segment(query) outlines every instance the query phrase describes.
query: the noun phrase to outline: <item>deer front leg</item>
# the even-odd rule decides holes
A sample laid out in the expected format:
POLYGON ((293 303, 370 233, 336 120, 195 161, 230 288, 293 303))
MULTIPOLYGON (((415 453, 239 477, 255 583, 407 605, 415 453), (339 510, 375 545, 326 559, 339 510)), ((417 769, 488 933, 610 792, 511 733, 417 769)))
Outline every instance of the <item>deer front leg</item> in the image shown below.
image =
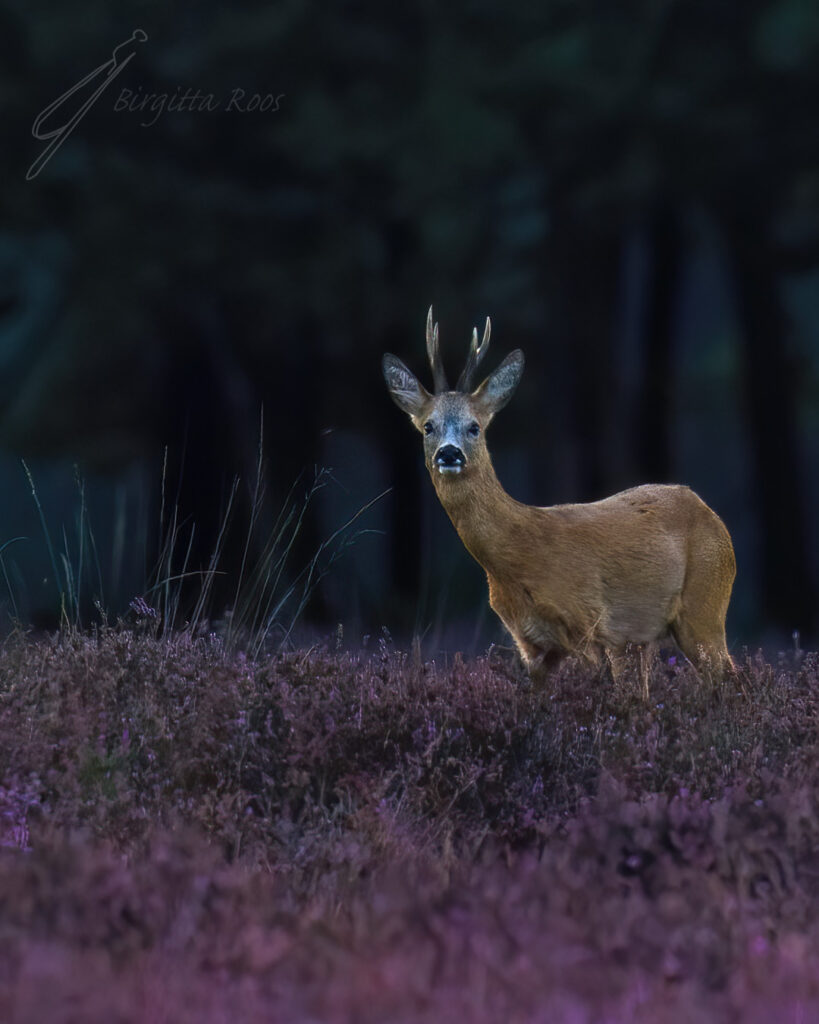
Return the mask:
POLYGON ((528 673, 534 690, 539 692, 545 689, 549 676, 558 667, 564 656, 563 652, 556 648, 545 649, 522 637, 514 636, 515 640, 528 673))

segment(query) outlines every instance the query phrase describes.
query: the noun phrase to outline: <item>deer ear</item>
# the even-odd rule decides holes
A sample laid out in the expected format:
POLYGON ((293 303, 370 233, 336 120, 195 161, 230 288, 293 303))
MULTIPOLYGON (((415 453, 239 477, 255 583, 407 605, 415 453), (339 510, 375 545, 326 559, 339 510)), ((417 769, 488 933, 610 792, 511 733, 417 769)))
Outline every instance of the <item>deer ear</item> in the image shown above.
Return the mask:
POLYGON ((389 393, 397 405, 412 418, 419 416, 432 397, 407 367, 394 355, 388 353, 383 356, 382 363, 382 369, 389 393))
POLYGON ((509 402, 521 379, 524 367, 524 356, 522 351, 518 349, 509 354, 503 361, 479 386, 472 394, 472 398, 488 421, 502 408, 509 402))

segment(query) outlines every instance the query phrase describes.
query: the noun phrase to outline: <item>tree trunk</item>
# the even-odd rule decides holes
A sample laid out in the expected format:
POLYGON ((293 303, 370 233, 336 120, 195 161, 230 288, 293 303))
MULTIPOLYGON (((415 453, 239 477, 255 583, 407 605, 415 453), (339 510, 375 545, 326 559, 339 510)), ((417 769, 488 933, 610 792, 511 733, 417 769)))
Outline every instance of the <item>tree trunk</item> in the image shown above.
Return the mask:
POLYGON ((775 251, 772 243, 770 218, 754 209, 753 216, 727 215, 723 209, 723 225, 728 243, 743 343, 745 403, 750 433, 756 497, 761 530, 762 605, 766 622, 788 630, 811 631, 814 589, 807 557, 806 509, 797 424, 797 397, 793 369, 788 355, 784 313, 776 284, 775 251))
POLYGON ((575 446, 577 474, 574 494, 565 500, 589 501, 603 497, 622 484, 611 441, 616 426, 613 422, 615 367, 613 348, 622 241, 614 230, 597 230, 587 222, 562 211, 555 214, 555 228, 550 245, 553 267, 555 347, 564 354, 570 379, 569 420, 571 427, 570 439, 575 446))
POLYGON ((649 259, 641 340, 643 372, 636 424, 637 432, 635 447, 638 457, 639 477, 643 480, 660 483, 669 481, 672 467, 671 437, 670 428, 672 407, 671 396, 672 352, 677 286, 680 267, 680 225, 675 211, 665 204, 660 204, 653 213, 648 238, 649 259))

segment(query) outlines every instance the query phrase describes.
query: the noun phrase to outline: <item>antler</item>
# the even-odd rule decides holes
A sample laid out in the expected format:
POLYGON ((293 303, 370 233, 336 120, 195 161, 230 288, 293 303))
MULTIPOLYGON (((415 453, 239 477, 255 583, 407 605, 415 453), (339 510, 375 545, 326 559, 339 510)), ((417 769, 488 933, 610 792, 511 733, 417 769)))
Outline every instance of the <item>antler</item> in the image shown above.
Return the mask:
POLYGON ((433 374, 435 395, 448 391, 449 387, 441 359, 439 347, 438 324, 433 324, 433 313, 431 305, 428 312, 426 331, 426 343, 428 355, 433 374))
POLYGON ((479 345, 478 340, 477 328, 473 328, 470 350, 465 367, 457 383, 457 390, 463 392, 472 390, 472 377, 476 369, 488 350, 491 330, 490 318, 487 316, 483 337, 479 345))

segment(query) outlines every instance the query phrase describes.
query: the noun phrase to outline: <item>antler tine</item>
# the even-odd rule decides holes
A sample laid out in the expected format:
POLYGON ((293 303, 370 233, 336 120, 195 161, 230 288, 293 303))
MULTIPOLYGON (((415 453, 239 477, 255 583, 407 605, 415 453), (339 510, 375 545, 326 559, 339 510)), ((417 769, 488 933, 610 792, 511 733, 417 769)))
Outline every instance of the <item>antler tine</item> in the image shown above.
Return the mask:
POLYGON ((477 327, 473 328, 473 332, 467 361, 464 369, 458 381, 457 390, 465 392, 472 389, 472 378, 475 371, 488 350, 491 331, 491 320, 487 316, 483 337, 479 345, 478 340, 477 327))
POLYGON ((426 331, 426 341, 427 351, 433 375, 435 393, 439 394, 449 390, 448 384, 440 355, 439 344, 438 323, 433 324, 433 313, 431 305, 428 312, 426 331))

